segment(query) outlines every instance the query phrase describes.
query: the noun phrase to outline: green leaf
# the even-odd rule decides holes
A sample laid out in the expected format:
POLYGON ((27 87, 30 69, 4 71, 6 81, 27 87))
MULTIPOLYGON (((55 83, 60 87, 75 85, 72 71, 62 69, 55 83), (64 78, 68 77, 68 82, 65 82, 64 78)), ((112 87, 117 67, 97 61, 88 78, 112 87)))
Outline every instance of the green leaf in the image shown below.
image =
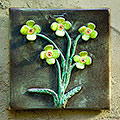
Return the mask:
POLYGON ((80 92, 81 88, 82 89, 82 86, 78 86, 68 92, 63 96, 63 104, 65 109, 66 103, 67 105, 68 99, 69 99, 77 93, 80 92))
POLYGON ((55 59, 53 58, 47 58, 46 61, 49 65, 51 65, 55 63, 55 59))
POLYGON ((62 30, 58 30, 54 33, 58 36, 63 37, 65 34, 66 33, 62 30))
POLYGON ((30 35, 27 35, 27 40, 32 41, 34 41, 36 39, 36 35, 34 34, 30 35))
POLYGON ((95 25, 95 24, 90 22, 90 23, 87 24, 87 28, 88 27, 93 30, 94 30, 96 26, 95 25))
POLYGON ((67 30, 69 30, 72 26, 72 24, 68 21, 66 21, 62 23, 64 25, 64 29, 67 30))
POLYGON ((98 34, 98 32, 94 30, 93 30, 90 35, 91 38, 96 38, 98 34))
POLYGON ((83 26, 81 27, 77 30, 81 33, 82 33, 86 30, 86 26, 83 26))
POLYGON ((89 35, 84 34, 83 36, 82 34, 82 38, 84 41, 88 41, 90 37, 89 35))
POLYGON ((85 64, 87 65, 91 65, 92 63, 92 58, 88 56, 86 58, 86 63, 85 64))
POLYGON ((20 30, 21 34, 26 35, 28 34, 29 27, 26 25, 22 26, 22 28, 20 30))
POLYGON ((62 23, 66 20, 62 17, 59 17, 55 20, 59 23, 62 23))
POLYGON ((80 61, 80 56, 79 55, 75 55, 73 58, 74 61, 76 62, 80 61))
POLYGON ((46 45, 44 48, 45 51, 52 50, 53 50, 54 46, 53 48, 53 45, 46 45))
POLYGON ((80 54, 80 57, 84 57, 88 55, 88 52, 86 51, 82 51, 78 54, 80 54))
POLYGON ((51 90, 52 89, 42 88, 29 88, 27 91, 27 92, 32 93, 39 93, 48 94, 53 96, 55 106, 58 107, 59 105, 59 101, 58 96, 55 91, 51 90))
POLYGON ((80 62, 78 62, 77 64, 76 62, 76 67, 79 69, 84 69, 85 68, 85 64, 80 62))
POLYGON ((54 31, 56 31, 58 28, 58 23, 57 22, 53 22, 51 25, 51 29, 54 31))
POLYGON ((32 26, 36 23, 32 20, 28 20, 26 23, 26 25, 30 26, 28 27, 34 27, 32 26))
POLYGON ((33 30, 34 29, 36 33, 40 33, 41 31, 41 30, 40 26, 36 24, 36 25, 33 26, 33 30))
POLYGON ((60 56, 60 52, 57 50, 53 50, 53 56, 51 56, 55 59, 56 59, 60 56))
POLYGON ((40 54, 40 58, 43 59, 47 58, 46 57, 46 51, 42 51, 40 54))

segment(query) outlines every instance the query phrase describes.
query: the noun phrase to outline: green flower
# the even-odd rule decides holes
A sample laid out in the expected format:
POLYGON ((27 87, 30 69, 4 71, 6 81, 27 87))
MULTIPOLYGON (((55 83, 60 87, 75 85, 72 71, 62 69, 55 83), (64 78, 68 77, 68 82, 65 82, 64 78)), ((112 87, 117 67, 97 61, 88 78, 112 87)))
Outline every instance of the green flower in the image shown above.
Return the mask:
POLYGON ((76 63, 76 67, 79 69, 84 69, 85 67, 85 65, 91 65, 92 61, 92 58, 88 56, 88 52, 86 51, 82 51, 78 54, 80 55, 75 55, 73 58, 73 59, 76 63))
POLYGON ((41 29, 39 25, 35 24, 36 23, 32 20, 28 20, 26 23, 26 25, 23 25, 21 29, 20 30, 21 34, 26 35, 28 36, 26 36, 29 41, 34 41, 35 40, 37 36, 35 35, 38 33, 40 33, 41 29))
POLYGON ((56 20, 56 22, 54 22, 51 24, 51 28, 53 31, 57 31, 54 33, 58 36, 63 37, 65 34, 64 29, 67 30, 69 30, 70 29, 72 25, 69 21, 64 21, 66 20, 62 17, 58 17, 56 20))
POLYGON ((48 45, 44 47, 44 50, 46 51, 42 51, 40 54, 40 58, 42 59, 46 59, 46 62, 50 65, 54 64, 55 63, 55 59, 57 59, 60 55, 59 51, 56 49, 52 49, 54 48, 53 45, 48 45))
POLYGON ((90 37, 91 38, 96 38, 98 34, 98 32, 94 30, 96 26, 94 26, 96 25, 92 23, 88 23, 87 26, 88 27, 84 26, 81 27, 77 30, 81 33, 83 33, 82 38, 83 40, 88 41, 90 37))

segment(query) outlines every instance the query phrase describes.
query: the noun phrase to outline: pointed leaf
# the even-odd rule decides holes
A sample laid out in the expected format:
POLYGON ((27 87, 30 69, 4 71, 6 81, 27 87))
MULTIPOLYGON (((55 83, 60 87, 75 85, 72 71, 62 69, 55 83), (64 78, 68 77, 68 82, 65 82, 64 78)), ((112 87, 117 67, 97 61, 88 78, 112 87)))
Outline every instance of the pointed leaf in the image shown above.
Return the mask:
POLYGON ((45 88, 29 88, 27 91, 27 92, 32 93, 40 93, 52 95, 54 100, 55 105, 58 107, 59 102, 58 95, 57 96, 56 92, 53 91, 53 90, 45 88))

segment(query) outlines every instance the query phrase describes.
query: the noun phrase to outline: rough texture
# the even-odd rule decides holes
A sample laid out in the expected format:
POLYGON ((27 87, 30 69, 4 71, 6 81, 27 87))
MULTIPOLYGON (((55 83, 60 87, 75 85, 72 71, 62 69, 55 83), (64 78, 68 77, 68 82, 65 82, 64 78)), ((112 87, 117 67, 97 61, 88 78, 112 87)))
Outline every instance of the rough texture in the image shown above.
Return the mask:
POLYGON ((119 77, 120 79, 119 69, 120 71, 120 61, 119 63, 120 58, 119 54, 120 42, 120 30, 119 32, 120 26, 119 24, 120 18, 118 15, 120 10, 119 4, 120 6, 120 1, 118 0, 99 0, 101 1, 93 0, 86 0, 82 1, 78 0, 67 0, 69 1, 63 0, 58 0, 60 1, 52 0, 19 0, 21 1, 15 0, 1 0, 0 3, 0 42, 1 40, 0 49, 0 100, 0 119, 3 120, 75 120, 73 119, 80 120, 88 120, 86 119, 93 120, 119 120, 120 118, 120 88, 119 86, 120 82, 119 77), (9 111, 5 109, 8 107, 8 103, 9 85, 9 75, 8 71, 9 67, 9 58, 8 60, 9 55, 8 48, 9 48, 8 39, 8 8, 10 7, 16 7, 45 8, 101 8, 106 7, 111 8, 111 97, 111 111, 100 111, 70 110, 65 110, 67 111, 61 110, 44 110, 24 111, 9 111))

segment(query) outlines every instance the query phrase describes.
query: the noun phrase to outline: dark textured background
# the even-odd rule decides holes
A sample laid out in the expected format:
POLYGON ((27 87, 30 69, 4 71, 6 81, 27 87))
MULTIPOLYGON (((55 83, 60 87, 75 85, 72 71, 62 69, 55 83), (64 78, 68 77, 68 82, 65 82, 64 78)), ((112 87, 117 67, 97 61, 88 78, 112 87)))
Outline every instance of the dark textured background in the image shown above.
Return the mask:
POLYGON ((10 50, 11 48, 10 55, 11 65, 10 69, 11 73, 10 75, 11 91, 10 96, 11 94, 11 99, 10 104, 11 108, 16 109, 21 109, 44 108, 53 108, 53 101, 52 96, 39 94, 29 94, 25 93, 28 88, 37 87, 44 88, 48 88, 52 89, 57 92, 57 70, 56 65, 51 66, 47 65, 46 61, 39 58, 39 54, 43 49, 45 45, 50 44, 43 39, 38 37, 36 41, 31 43, 26 40, 26 36, 21 35, 19 31, 21 27, 25 24, 27 20, 32 19, 41 26, 42 31, 41 33, 46 35, 53 40, 66 56, 67 45, 67 41, 66 37, 60 38, 62 37, 57 37, 54 33, 50 28, 51 23, 55 20, 54 15, 60 15, 66 12, 66 19, 72 23, 73 27, 67 32, 71 35, 72 43, 78 34, 79 34, 78 29, 79 27, 88 23, 88 22, 92 22, 96 24, 96 29, 100 35, 95 39, 91 39, 87 42, 83 41, 84 40, 79 40, 76 52, 77 55, 81 50, 88 51, 89 55, 93 58, 93 65, 87 67, 83 70, 73 69, 72 76, 67 91, 81 84, 84 88, 79 93, 71 98, 68 103, 66 108, 71 108, 94 109, 109 109, 109 12, 107 9, 103 10, 46 10, 18 9, 12 8, 14 9, 10 9, 10 50))
POLYGON ((120 0, 90 0, 83 0, 85 1, 79 0, 67 0, 69 1, 63 0, 58 0, 60 1, 54 0, 24 0, 19 0, 21 1, 15 0, 0 0, 0 52, 0 118, 3 120, 75 120, 73 119, 80 120, 119 120, 120 118, 120 73, 120 57, 119 53, 120 43, 120 26, 119 24, 120 18, 118 14, 120 10, 120 0), (111 9, 111 27, 110 25, 111 31, 111 82, 111 110, 109 111, 99 111, 79 110, 42 110, 22 111, 9 111, 5 108, 8 108, 9 85, 9 54, 8 50, 9 46, 8 33, 9 24, 8 19, 8 8, 10 7, 15 7, 36 8, 69 8, 73 9, 79 8, 77 9, 98 8, 102 8, 106 7, 111 9))

